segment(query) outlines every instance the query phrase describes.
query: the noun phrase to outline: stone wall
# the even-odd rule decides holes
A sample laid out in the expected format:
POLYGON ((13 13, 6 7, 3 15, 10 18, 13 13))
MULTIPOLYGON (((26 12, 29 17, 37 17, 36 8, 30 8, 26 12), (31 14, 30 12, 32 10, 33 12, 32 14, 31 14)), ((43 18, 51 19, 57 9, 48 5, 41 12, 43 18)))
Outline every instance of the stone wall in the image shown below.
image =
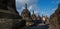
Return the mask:
POLYGON ((7 19, 3 18, 5 19, 0 19, 0 29, 11 29, 13 21, 12 19, 7 19))
POLYGON ((50 24, 56 29, 60 29, 60 4, 59 4, 57 9, 56 10, 50 17, 50 24))
POLYGON ((17 11, 16 9, 15 0, 0 0, 0 29, 11 29, 13 24, 17 22, 17 21, 21 19, 21 17, 17 11))

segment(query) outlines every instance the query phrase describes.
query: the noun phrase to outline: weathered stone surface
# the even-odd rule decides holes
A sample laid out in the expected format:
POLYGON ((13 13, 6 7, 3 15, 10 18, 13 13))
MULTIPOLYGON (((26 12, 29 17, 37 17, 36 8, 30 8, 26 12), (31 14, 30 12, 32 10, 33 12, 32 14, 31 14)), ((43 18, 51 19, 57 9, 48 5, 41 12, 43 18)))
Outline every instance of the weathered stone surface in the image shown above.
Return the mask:
POLYGON ((8 19, 2 18, 4 19, 0 19, 0 29, 11 29, 13 21, 11 20, 13 19, 8 19))
POLYGON ((60 5, 59 3, 57 10, 56 9, 55 13, 52 14, 50 18, 50 23, 54 28, 55 29, 60 29, 60 5))
POLYGON ((16 9, 15 4, 15 0, 0 0, 0 29, 11 29, 12 28, 12 24, 13 25, 20 20, 21 20, 22 17, 20 16, 16 9))
POLYGON ((31 16, 34 21, 35 19, 36 21, 37 17, 34 13, 34 10, 33 13, 31 16))
POLYGON ((21 14, 22 18, 27 20, 30 19, 31 19, 31 14, 29 10, 27 8, 27 4, 25 4, 25 8, 22 12, 21 14))
POLYGON ((5 12, 3 13, 7 12, 14 13, 18 15, 18 11, 17 13, 16 9, 15 5, 16 6, 15 4, 15 0, 0 0, 0 12, 5 12))

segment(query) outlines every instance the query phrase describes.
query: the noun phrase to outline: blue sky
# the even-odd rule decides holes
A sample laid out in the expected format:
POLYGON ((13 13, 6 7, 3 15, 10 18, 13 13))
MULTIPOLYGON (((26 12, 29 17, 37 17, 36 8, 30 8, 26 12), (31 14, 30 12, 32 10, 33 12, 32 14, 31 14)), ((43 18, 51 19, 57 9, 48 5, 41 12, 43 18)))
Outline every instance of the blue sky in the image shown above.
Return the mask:
POLYGON ((59 4, 60 0, 16 0, 16 6, 17 10, 19 13, 20 15, 23 10, 25 6, 24 4, 27 3, 28 7, 28 9, 31 13, 32 14, 33 9, 35 13, 37 16, 39 13, 40 16, 45 15, 49 16, 48 17, 53 13, 55 13, 53 12, 57 9, 58 5, 58 2, 59 4))

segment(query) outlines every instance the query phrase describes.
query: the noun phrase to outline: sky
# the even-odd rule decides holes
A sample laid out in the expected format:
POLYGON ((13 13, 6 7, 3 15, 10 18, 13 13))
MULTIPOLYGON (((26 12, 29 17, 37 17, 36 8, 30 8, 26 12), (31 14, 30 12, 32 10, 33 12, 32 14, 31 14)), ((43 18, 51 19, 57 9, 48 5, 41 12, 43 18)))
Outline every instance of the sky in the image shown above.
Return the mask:
POLYGON ((27 3, 27 7, 28 9, 31 13, 31 15, 34 9, 34 13, 37 15, 41 15, 39 16, 45 15, 49 17, 50 15, 54 13, 54 12, 58 7, 58 3, 59 5, 60 0, 16 0, 16 8, 20 15, 21 13, 25 7, 25 3, 27 3))

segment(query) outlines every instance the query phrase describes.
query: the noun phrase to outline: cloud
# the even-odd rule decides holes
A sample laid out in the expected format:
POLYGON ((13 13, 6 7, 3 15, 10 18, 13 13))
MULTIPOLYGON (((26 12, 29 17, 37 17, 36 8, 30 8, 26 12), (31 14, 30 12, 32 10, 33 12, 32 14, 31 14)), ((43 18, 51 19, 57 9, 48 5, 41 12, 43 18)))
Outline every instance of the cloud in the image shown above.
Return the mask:
POLYGON ((40 16, 40 8, 36 5, 34 4, 28 7, 28 8, 32 15, 33 11, 34 11, 34 12, 37 16, 39 14, 40 16))
POLYGON ((36 0, 17 0, 15 1, 21 5, 24 5, 26 3, 29 5, 34 4, 38 1, 36 0))
POLYGON ((32 5, 28 7, 30 8, 28 8, 30 12, 31 9, 32 11, 33 6, 32 5))
POLYGON ((17 9, 17 10, 19 13, 20 15, 22 11, 22 10, 26 8, 22 7, 21 9, 17 9))
POLYGON ((35 14, 39 14, 39 11, 35 11, 35 14))
MULTIPOLYGON (((32 13, 33 9, 35 11, 35 15, 36 14, 39 12, 35 10, 39 9, 38 8, 36 4, 37 0, 26 0, 27 5, 28 3, 28 7, 27 7, 30 12, 32 13)), ((25 0, 16 0, 16 4, 17 10, 21 15, 22 10, 24 9, 25 1, 25 0)))
POLYGON ((31 11, 36 9, 37 7, 36 6, 37 0, 16 0, 16 7, 17 11, 21 14, 21 12, 24 8, 25 7, 25 3, 27 3, 28 7, 28 10, 31 11))
POLYGON ((55 11, 57 8, 58 7, 52 9, 53 12, 50 14, 55 13, 55 11))

